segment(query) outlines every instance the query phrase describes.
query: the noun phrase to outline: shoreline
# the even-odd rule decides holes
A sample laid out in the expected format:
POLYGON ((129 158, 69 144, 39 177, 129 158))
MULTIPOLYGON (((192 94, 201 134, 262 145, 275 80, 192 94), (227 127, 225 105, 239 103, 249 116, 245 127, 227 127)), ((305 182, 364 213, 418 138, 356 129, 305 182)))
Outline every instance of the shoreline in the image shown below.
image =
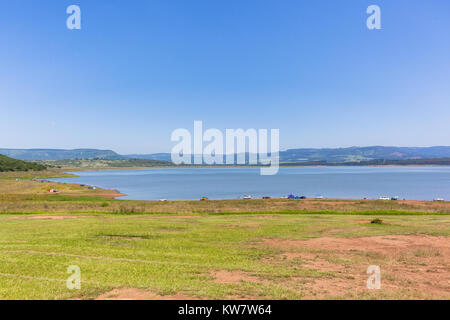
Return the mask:
MULTIPOLYGON (((98 187, 95 187, 97 192, 91 195, 85 194, 68 194, 72 196, 82 196, 103 197, 109 199, 127 201, 150 202, 193 202, 206 201, 210 202, 233 201, 278 200, 279 201, 314 201, 319 202, 324 201, 376 201, 386 203, 412 204, 413 203, 431 203, 435 204, 442 203, 440 204, 450 203, 450 201, 445 200, 441 201, 431 200, 409 199, 396 199, 398 200, 391 199, 387 200, 383 199, 371 198, 323 198, 307 197, 303 199, 290 199, 286 197, 269 197, 267 200, 262 197, 253 197, 249 199, 237 198, 211 199, 204 200, 198 199, 168 199, 164 201, 159 200, 155 200, 117 199, 121 197, 128 196, 128 194, 123 193, 117 189, 106 189, 98 187)), ((82 188, 90 187, 86 184, 62 182, 57 182, 49 181, 59 185, 74 186, 82 188)))
MULTIPOLYGON (((319 201, 324 200, 341 201, 339 200, 350 201, 376 201, 404 203, 412 202, 439 203, 443 203, 450 202, 444 199, 443 201, 416 199, 392 199, 388 200, 376 198, 316 198, 314 197, 302 199, 289 199, 284 197, 278 198, 269 196, 269 199, 263 199, 263 197, 256 197, 249 199, 238 198, 220 199, 209 199, 206 201, 212 201, 255 200, 299 200, 314 200, 319 201)), ((218 169, 226 169, 249 168, 247 167, 230 167, 200 166, 197 167, 187 166, 181 167, 135 167, 117 168, 87 169, 81 170, 78 168, 67 168, 68 171, 64 170, 59 171, 63 174, 72 176, 67 178, 81 177, 75 174, 81 172, 110 171, 129 171, 138 170, 161 169, 209 169, 213 168, 218 169)), ((120 198, 128 195, 117 189, 106 189, 94 186, 99 192, 91 196, 103 196, 106 198, 125 201, 139 201, 160 202, 160 199, 150 200, 120 199, 120 198)), ((371 165, 369 166, 358 166, 361 167, 403 167, 407 166, 420 167, 446 167, 448 166, 434 165, 371 165)), ((58 182, 50 181, 53 183, 76 186, 81 188, 85 187, 89 187, 89 185, 76 183, 64 182, 58 182)), ((200 199, 167 199, 166 202, 185 201, 200 201, 200 199)), ((311 167, 329 167, 327 166, 302 166, 302 168, 311 167)), ((300 166, 295 166, 293 167, 285 167, 288 168, 296 168, 300 166)), ((357 166, 341 166, 344 167, 359 167, 357 166)))
POLYGON ((73 177, 74 175, 63 174, 61 170, 57 171, 12 173, 0 176, 0 213, 97 213, 106 212, 124 214, 154 213, 205 214, 227 214, 250 213, 273 214, 280 213, 291 214, 314 213, 340 213, 353 214, 357 212, 371 214, 404 214, 408 213, 439 214, 450 214, 450 201, 414 200, 388 200, 353 198, 331 198, 318 199, 314 198, 300 199, 289 199, 281 198, 261 199, 261 197, 250 199, 222 199, 201 201, 200 198, 192 200, 176 200, 168 199, 168 201, 123 199, 126 194, 117 189, 89 188, 89 183, 82 186, 83 182, 73 183, 69 180, 58 182, 52 182, 44 179, 73 177), (50 192, 54 188, 58 192, 50 192))
MULTIPOLYGON (((65 172, 65 173, 70 172, 103 171, 117 171, 140 170, 163 169, 258 169, 266 167, 264 166, 232 166, 220 165, 216 166, 206 165, 200 165, 196 166, 163 166, 141 167, 101 167, 79 168, 58 168, 56 170, 61 170, 65 172)), ((320 168, 327 167, 334 168, 339 167, 343 168, 366 167, 450 167, 450 165, 440 164, 413 164, 399 165, 395 164, 383 165, 335 165, 337 166, 329 165, 282 165, 282 163, 279 167, 280 169, 285 168, 320 168)), ((57 168, 49 168, 51 169, 55 169, 57 168)))

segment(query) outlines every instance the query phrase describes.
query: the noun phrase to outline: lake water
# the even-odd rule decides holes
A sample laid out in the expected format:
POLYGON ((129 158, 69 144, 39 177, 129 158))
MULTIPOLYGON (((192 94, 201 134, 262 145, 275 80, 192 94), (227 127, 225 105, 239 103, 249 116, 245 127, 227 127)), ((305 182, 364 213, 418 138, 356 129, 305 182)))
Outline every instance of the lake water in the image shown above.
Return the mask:
POLYGON ((401 199, 428 200, 439 198, 450 199, 450 167, 303 167, 301 168, 281 168, 278 174, 273 176, 260 176, 260 169, 232 168, 161 169, 75 172, 79 177, 70 178, 52 179, 53 181, 85 184, 107 189, 116 189, 127 195, 121 199, 146 200, 157 200, 164 198, 171 200, 196 200, 206 196, 211 199, 228 199, 239 198, 245 195, 256 197, 268 196, 273 197, 281 197, 289 194, 302 195, 309 197, 321 195, 327 198, 378 198, 382 196, 397 196, 401 199))

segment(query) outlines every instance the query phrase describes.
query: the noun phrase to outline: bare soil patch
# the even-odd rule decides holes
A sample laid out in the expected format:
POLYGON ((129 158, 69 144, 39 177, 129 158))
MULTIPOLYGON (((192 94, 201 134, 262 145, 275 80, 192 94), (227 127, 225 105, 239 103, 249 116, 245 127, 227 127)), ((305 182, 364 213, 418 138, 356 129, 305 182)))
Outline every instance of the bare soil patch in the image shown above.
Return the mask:
POLYGON ((132 219, 137 219, 135 220, 141 219, 145 219, 164 218, 178 218, 187 219, 200 218, 203 216, 195 215, 161 215, 157 214, 159 215, 149 215, 137 217, 133 217, 132 219))
POLYGON ((253 276, 248 275, 246 272, 238 270, 228 271, 230 270, 220 270, 218 271, 212 272, 211 275, 215 278, 214 282, 221 283, 238 283, 243 281, 250 282, 258 282, 258 278, 253 276))
POLYGON ((407 296, 414 298, 450 299, 450 237, 444 236, 412 235, 388 235, 380 236, 345 238, 337 238, 325 237, 306 240, 264 239, 263 244, 279 248, 284 251, 277 257, 268 260, 269 263, 279 264, 286 260, 291 263, 299 263, 301 268, 323 272, 324 276, 308 277, 293 277, 285 281, 283 285, 297 290, 301 290, 305 298, 351 298, 355 295, 383 294, 388 297, 407 296), (366 283, 368 276, 366 272, 368 266, 373 264, 381 267, 382 290, 367 290, 366 283))
POLYGON ((60 190, 58 193, 66 195, 77 196, 88 196, 101 197, 109 199, 114 199, 118 197, 126 196, 126 194, 121 193, 117 190, 109 189, 105 189, 97 188, 94 190, 87 189, 87 187, 83 187, 82 188, 80 184, 66 183, 61 183, 58 185, 63 185, 71 187, 78 187, 75 190, 65 189, 60 190))
POLYGON ((194 298, 186 296, 181 294, 169 295, 160 295, 147 291, 141 289, 133 288, 123 288, 121 289, 115 289, 109 292, 103 294, 96 298, 96 300, 195 300, 194 298))
POLYGON ((70 219, 85 218, 85 216, 69 216, 45 215, 42 215, 38 216, 30 216, 16 217, 12 217, 9 219, 16 220, 59 220, 70 219))
POLYGON ((144 237, 138 236, 130 236, 112 235, 99 235, 98 237, 104 238, 107 239, 114 239, 132 241, 142 240, 146 240, 149 239, 144 237))
POLYGON ((304 241, 298 240, 263 239, 263 242, 271 246, 275 246, 284 248, 295 247, 309 248, 314 249, 351 251, 355 250, 372 251, 387 254, 396 253, 400 251, 409 250, 416 248, 425 247, 437 248, 444 251, 449 255, 450 245, 450 237, 444 236, 412 235, 391 235, 387 236, 358 237, 350 238, 337 238, 329 237, 315 238, 304 241))

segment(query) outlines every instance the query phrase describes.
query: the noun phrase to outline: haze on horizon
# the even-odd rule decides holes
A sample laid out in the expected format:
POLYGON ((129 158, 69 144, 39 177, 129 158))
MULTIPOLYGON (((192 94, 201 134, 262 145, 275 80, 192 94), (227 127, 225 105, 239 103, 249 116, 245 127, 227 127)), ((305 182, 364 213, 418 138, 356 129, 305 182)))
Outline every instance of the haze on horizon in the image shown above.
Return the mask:
POLYGON ((168 152, 174 144, 170 140, 171 132, 178 128, 193 129, 193 120, 202 120, 206 128, 280 129, 281 149, 365 146, 430 146, 449 145, 450 137, 450 2, 446 0, 349 0, 345 2, 326 0, 309 1, 287 0, 279 1, 233 0, 227 1, 137 0, 130 4, 112 0, 76 1, 82 11, 82 30, 66 29, 66 8, 75 2, 63 0, 40 0, 2 1, 0 10, 0 148, 110 149, 122 154, 168 152), (381 7, 382 30, 368 30, 366 8, 374 3, 381 7))

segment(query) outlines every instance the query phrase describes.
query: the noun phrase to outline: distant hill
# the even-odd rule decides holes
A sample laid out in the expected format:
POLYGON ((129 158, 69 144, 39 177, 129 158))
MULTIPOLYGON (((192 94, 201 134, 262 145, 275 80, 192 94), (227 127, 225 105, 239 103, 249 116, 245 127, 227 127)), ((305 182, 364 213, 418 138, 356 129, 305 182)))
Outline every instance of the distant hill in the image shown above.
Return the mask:
POLYGON ((55 160, 78 159, 123 159, 124 157, 111 150, 83 149, 66 150, 62 149, 0 149, 0 153, 9 157, 21 160, 55 160))
POLYGON ((48 160, 36 161, 39 163, 45 165, 49 167, 64 168, 119 168, 142 167, 160 167, 175 166, 172 162, 156 160, 138 159, 86 159, 82 160, 48 160))
POLYGON ((156 153, 154 154, 134 154, 124 155, 124 157, 132 159, 142 159, 151 160, 170 161, 171 163, 171 154, 169 153, 156 153))
POLYGON ((284 166, 425 166, 429 165, 438 166, 446 166, 450 165, 450 158, 432 158, 428 159, 414 159, 392 160, 378 159, 374 160, 360 161, 334 162, 320 161, 294 162, 290 163, 288 162, 284 162, 279 165, 284 166))
POLYGON ((364 161, 381 159, 388 160, 422 159, 439 158, 446 158, 450 157, 450 147, 446 146, 426 147, 395 147, 373 146, 371 147, 360 147, 338 148, 316 149, 292 149, 280 152, 280 162, 287 162, 316 161, 339 162, 364 161))
MULTIPOLYGON (((330 148, 315 149, 309 148, 290 149, 280 152, 280 163, 295 163, 317 161, 324 161, 330 163, 352 162, 378 160, 396 160, 419 159, 427 159, 450 158, 450 146, 422 147, 397 147, 372 146, 368 147, 330 148)), ((141 159, 163 161, 171 161, 171 153, 137 154, 121 155, 111 150, 83 149, 68 150, 56 149, 0 149, 0 153, 15 159, 26 160, 73 160, 77 159, 90 160, 94 159, 107 160, 141 159)))
POLYGON ((37 171, 44 170, 47 168, 44 166, 39 164, 27 162, 21 160, 13 159, 3 155, 0 155, 0 172, 13 171, 23 171, 35 170, 37 171))
MULTIPOLYGON (((377 160, 395 160, 418 159, 427 159, 450 158, 450 147, 446 146, 428 147, 394 147, 373 146, 369 147, 330 148, 317 149, 311 148, 290 149, 280 152, 280 163, 293 163, 317 161, 324 161, 330 163, 334 163, 377 160)), ((158 154, 135 155, 125 155, 125 157, 133 158, 171 161, 171 157, 170 153, 156 153, 158 154)))

